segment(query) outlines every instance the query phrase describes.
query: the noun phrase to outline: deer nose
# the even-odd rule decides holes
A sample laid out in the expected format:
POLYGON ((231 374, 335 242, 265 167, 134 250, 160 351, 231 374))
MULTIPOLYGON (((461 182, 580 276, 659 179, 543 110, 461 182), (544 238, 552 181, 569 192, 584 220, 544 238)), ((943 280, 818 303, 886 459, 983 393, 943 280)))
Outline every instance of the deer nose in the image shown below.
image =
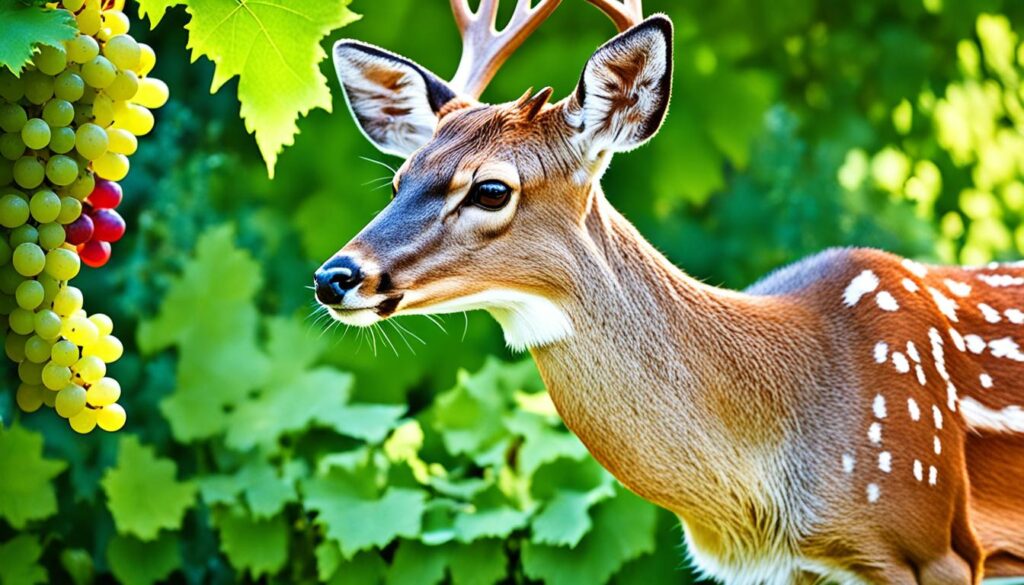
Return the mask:
POLYGON ((340 256, 332 259, 320 267, 314 274, 315 294, 318 300, 325 305, 335 305, 340 304, 346 292, 356 287, 364 278, 363 273, 353 259, 347 256, 340 256))

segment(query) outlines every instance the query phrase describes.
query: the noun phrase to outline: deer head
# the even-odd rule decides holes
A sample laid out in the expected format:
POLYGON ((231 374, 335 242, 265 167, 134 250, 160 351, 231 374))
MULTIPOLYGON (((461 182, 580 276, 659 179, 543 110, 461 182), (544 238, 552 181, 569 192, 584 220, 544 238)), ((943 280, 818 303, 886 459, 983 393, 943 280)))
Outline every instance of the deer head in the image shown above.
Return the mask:
POLYGON ((542 0, 533 8, 528 0, 519 0, 512 21, 499 33, 494 28, 498 0, 482 0, 476 13, 470 12, 465 0, 452 0, 454 14, 463 38, 463 54, 456 75, 448 82, 408 59, 364 43, 347 40, 334 45, 334 60, 345 98, 362 132, 381 151, 407 158, 393 178, 393 200, 373 221, 315 272, 316 297, 338 321, 363 327, 395 315, 487 310, 500 322, 510 345, 520 348, 550 343, 571 334, 573 328, 558 302, 573 290, 571 249, 585 239, 586 215, 597 199, 603 199, 598 182, 613 153, 637 148, 655 135, 667 111, 671 82, 672 23, 662 14, 641 21, 639 0, 592 0, 624 31, 597 49, 585 66, 574 93, 554 104, 548 102, 553 90, 528 91, 517 101, 489 106, 477 99, 500 65, 555 8, 561 0, 542 0))

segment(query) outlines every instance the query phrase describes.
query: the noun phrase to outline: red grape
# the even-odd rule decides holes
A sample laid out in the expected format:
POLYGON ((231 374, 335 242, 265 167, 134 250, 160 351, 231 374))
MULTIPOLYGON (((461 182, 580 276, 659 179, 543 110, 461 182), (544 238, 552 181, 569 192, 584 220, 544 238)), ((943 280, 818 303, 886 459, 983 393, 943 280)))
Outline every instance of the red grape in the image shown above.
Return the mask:
POLYGON ((104 179, 96 179, 96 183, 92 193, 88 196, 88 201, 95 209, 114 209, 121 203, 123 196, 122 189, 118 183, 104 179))
POLYGON ((106 264, 110 257, 111 253, 111 247, 109 243, 104 241, 99 241, 94 239, 78 247, 78 252, 82 262, 91 267, 96 268, 100 267, 106 264))
POLYGON ((76 246, 88 242, 94 236, 94 223, 91 217, 87 214, 83 213, 73 222, 66 226, 66 241, 71 244, 76 246))
POLYGON ((122 217, 115 211, 111 209, 98 209, 91 214, 92 219, 95 227, 93 234, 93 239, 108 242, 117 242, 124 234, 126 229, 126 225, 122 217))

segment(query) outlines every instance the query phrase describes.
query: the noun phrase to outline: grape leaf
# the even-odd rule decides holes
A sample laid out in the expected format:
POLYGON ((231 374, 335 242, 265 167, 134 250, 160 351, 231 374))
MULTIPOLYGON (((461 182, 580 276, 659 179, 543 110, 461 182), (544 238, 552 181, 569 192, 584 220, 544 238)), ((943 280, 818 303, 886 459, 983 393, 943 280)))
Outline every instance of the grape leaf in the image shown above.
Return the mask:
POLYGON ((116 465, 106 472, 101 482, 108 499, 108 506, 119 533, 133 535, 144 541, 154 541, 161 529, 180 529, 185 512, 194 503, 196 487, 192 482, 180 482, 176 480, 177 466, 172 460, 154 457, 153 447, 143 446, 135 436, 128 435, 121 439, 116 465))
POLYGON ((319 422, 329 425, 339 433, 365 441, 372 444, 377 444, 383 441, 405 413, 408 407, 400 405, 352 404, 342 407, 321 411, 316 418, 319 422))
POLYGON ((7 585, 34 585, 48 582, 47 570, 38 564, 43 550, 36 535, 22 534, 0 545, 0 584, 7 585))
POLYGON ((18 425, 7 429, 0 428, 0 479, 0 518, 4 518, 15 529, 22 529, 28 521, 46 518, 57 512, 56 493, 51 481, 66 468, 67 464, 62 461, 43 458, 43 438, 41 434, 30 431, 18 425))
POLYGON ((283 567, 288 555, 288 526, 283 515, 264 520, 253 519, 241 510, 231 509, 215 515, 215 522, 220 531, 222 549, 233 567, 241 571, 248 571, 254 580, 261 575, 273 575, 283 567))
POLYGON ((350 560, 343 560, 337 544, 332 541, 326 541, 317 547, 316 552, 320 580, 331 585, 379 585, 384 582, 387 567, 381 557, 375 552, 369 551, 357 554, 350 560))
POLYGON ((594 501, 588 494, 572 491, 560 491, 532 521, 533 535, 532 540, 539 544, 550 544, 560 546, 575 546, 592 527, 589 510, 594 501))
POLYGON ((140 20, 148 17, 151 25, 151 31, 158 25, 169 8, 185 4, 187 0, 137 0, 139 16, 140 20))
POLYGON ((327 56, 319 44, 327 34, 358 19, 347 7, 350 0, 323 1, 265 0, 260 2, 228 0, 188 0, 187 9, 192 19, 186 26, 189 32, 188 48, 192 51, 193 62, 202 55, 215 63, 211 92, 215 92, 232 77, 239 76, 238 95, 241 106, 240 112, 248 131, 255 134, 258 147, 266 163, 269 176, 273 178, 277 155, 284 146, 291 145, 298 131, 297 118, 318 107, 330 111, 332 106, 330 91, 318 65, 327 56))
POLYGON ((448 550, 449 567, 453 585, 492 585, 504 579, 508 570, 508 563, 502 541, 494 539, 487 539, 459 545, 449 545, 448 550))
POLYGON ((78 31, 74 18, 70 12, 41 6, 30 5, 14 0, 0 0, 0 23, 3 23, 3 33, 0 37, 0 66, 6 66, 18 77, 39 45, 63 48, 63 42, 74 38, 78 31))
POLYGON ((414 540, 402 540, 399 545, 388 571, 387 580, 387 585, 435 585, 443 580, 448 562, 443 548, 427 546, 414 540))
POLYGON ((151 585, 165 580, 172 572, 181 567, 180 541, 177 533, 161 532, 156 540, 145 542, 130 536, 114 535, 107 546, 107 559, 114 576, 125 585, 151 585))
POLYGON ((283 509, 286 504, 294 501, 296 497, 294 485, 289 479, 281 476, 274 467, 267 463, 261 461, 243 468, 239 474, 238 481, 245 486, 244 491, 247 503, 254 519, 268 518, 276 515, 283 509))

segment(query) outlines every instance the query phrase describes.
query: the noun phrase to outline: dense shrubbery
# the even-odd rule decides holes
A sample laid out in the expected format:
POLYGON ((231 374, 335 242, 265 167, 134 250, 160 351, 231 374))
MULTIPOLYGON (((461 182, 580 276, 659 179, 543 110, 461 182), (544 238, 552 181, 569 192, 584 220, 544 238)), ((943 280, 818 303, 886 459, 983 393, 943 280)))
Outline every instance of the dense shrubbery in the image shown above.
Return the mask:
MULTIPOLYGON (((186 62, 185 12, 172 8, 153 34, 133 26, 160 56, 155 73, 171 87, 171 100, 135 156, 122 209, 132 228, 105 271, 80 275, 92 311, 112 314, 126 342, 126 356, 112 368, 124 387, 129 423, 118 435, 80 437, 50 416, 16 414, 12 392, 0 392, 0 583, 107 579, 146 584, 168 577, 197 583, 251 580, 352 583, 493 583, 501 581, 664 583, 689 581, 674 520, 617 486, 559 423, 530 362, 504 352, 498 327, 485 316, 451 317, 437 327, 425 319, 404 319, 373 332, 337 330, 311 315, 310 273, 387 203, 388 193, 374 182, 390 172, 359 157, 379 157, 357 131, 335 89, 333 114, 316 109, 299 122, 300 136, 278 159, 273 182, 239 119, 235 91, 250 96, 254 88, 230 80, 225 91, 207 96, 214 69, 208 61, 186 62)), ((830 245, 873 245, 929 260, 978 262, 1019 256, 1024 247, 1023 45, 1015 32, 1024 21, 1021 4, 994 0, 875 0, 847 3, 807 0, 647 1, 647 10, 666 10, 677 25, 677 74, 668 123, 652 145, 617 160, 605 179, 605 190, 654 243, 693 275, 740 288, 774 267, 830 245)), ((515 99, 526 86, 553 85, 562 96, 572 88, 587 56, 613 29, 584 0, 565 0, 550 22, 509 61, 484 99, 515 99)), ((444 2, 358 1, 351 7, 364 17, 327 39, 353 35, 409 55, 443 75, 455 68, 459 42, 444 2)), ((8 389, 17 377, 10 367, 3 374, 8 389)))

